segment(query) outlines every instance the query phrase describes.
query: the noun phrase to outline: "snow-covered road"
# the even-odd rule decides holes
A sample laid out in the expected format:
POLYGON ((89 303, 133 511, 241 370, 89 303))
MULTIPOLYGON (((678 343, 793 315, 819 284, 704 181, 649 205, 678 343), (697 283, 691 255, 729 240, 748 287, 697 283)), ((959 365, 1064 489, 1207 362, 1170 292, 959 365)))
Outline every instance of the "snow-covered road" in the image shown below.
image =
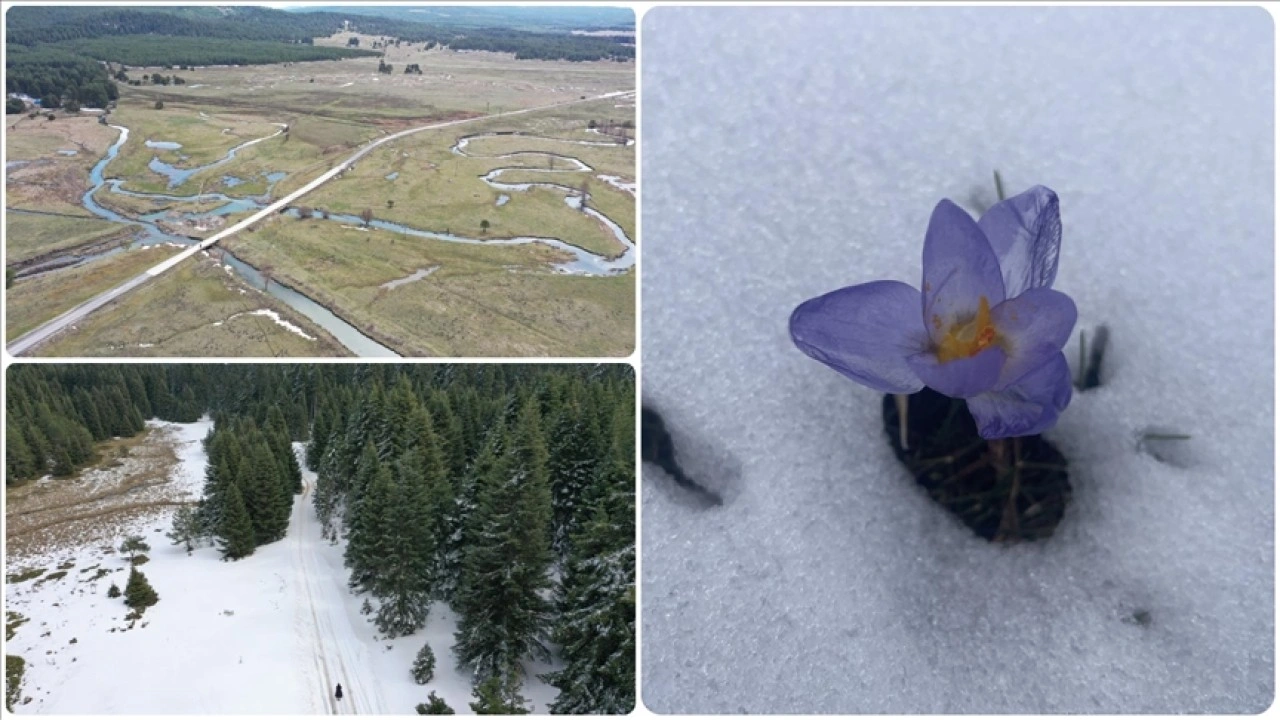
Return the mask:
POLYGON ((396 711, 387 707, 378 679, 372 673, 373 663, 363 640, 357 635, 357 631, 370 632, 369 623, 357 617, 360 625, 355 627, 348 613, 350 593, 345 584, 346 572, 333 573, 321 551, 327 546, 309 501, 315 482, 315 473, 304 469, 304 493, 295 500, 288 541, 296 552, 296 581, 304 597, 297 607, 300 646, 304 655, 310 655, 312 662, 303 664, 324 703, 315 712, 334 714, 388 714, 396 711), (339 682, 344 688, 344 697, 340 700, 335 697, 334 689, 339 682))

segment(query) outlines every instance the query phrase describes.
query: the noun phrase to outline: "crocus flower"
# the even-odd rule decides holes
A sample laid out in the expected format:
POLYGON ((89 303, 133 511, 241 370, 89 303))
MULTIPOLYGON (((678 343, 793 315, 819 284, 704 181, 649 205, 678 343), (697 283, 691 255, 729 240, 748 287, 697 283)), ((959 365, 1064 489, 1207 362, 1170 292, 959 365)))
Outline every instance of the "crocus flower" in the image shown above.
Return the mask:
POLYGON ((1074 302, 1066 295, 1050 288, 1056 276, 1061 233, 1058 200, 1054 191, 1038 185, 989 209, 979 221, 945 198, 934 209, 924 238, 922 291, 898 281, 878 281, 846 287, 806 301, 794 310, 789 324, 793 340, 802 351, 848 377, 877 391, 899 394, 914 393, 927 386, 947 396, 965 399, 982 437, 992 439, 1037 434, 1053 426, 1071 399, 1071 378, 1063 350, 1077 318, 1074 302))

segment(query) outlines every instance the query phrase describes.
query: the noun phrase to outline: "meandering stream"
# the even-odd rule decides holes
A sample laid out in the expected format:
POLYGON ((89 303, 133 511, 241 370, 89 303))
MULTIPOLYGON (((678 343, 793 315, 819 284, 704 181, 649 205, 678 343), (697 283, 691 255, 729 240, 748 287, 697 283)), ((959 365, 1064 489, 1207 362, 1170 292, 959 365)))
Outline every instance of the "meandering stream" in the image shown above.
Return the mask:
MULTIPOLYGON (((286 173, 265 173, 268 186, 263 196, 233 197, 221 192, 204 192, 187 196, 134 191, 124 188, 124 179, 105 177, 105 170, 129 138, 130 129, 119 125, 110 125, 121 134, 91 170, 89 188, 82 197, 82 206, 101 219, 138 228, 130 246, 143 246, 167 243, 189 246, 200 241, 166 231, 159 223, 185 221, 261 209, 270 203, 271 192, 286 173), (93 196, 104 188, 112 194, 153 201, 208 203, 216 206, 208 211, 174 213, 169 210, 159 210, 130 218, 99 204, 93 196)), ((571 255, 571 259, 554 264, 558 272, 597 276, 623 272, 635 264, 634 244, 617 223, 589 206, 584 211, 604 224, 625 249, 616 258, 593 253, 555 238, 531 236, 481 239, 415 228, 383 220, 373 220, 369 226, 411 237, 475 245, 514 245, 541 243, 571 255)), ((358 356, 396 356, 395 352, 374 340, 304 294, 275 282, 266 291, 322 327, 358 356)), ((240 150, 284 133, 284 125, 277 133, 241 143, 211 163, 191 168, 178 168, 153 157, 148 167, 168 179, 168 188, 179 187, 195 174, 230 163, 240 150)), ((503 183, 498 179, 506 171, 539 171, 535 168, 513 166, 493 169, 479 179, 504 193, 524 192, 536 186, 566 193, 565 204, 580 210, 581 199, 576 188, 556 183, 503 183)), ((255 287, 263 287, 264 278, 257 269, 226 252, 223 261, 233 272, 255 287)), ((554 156, 577 165, 571 170, 540 170, 561 173, 592 172, 591 167, 576 158, 550 153, 529 151, 496 157, 524 155, 554 156)), ((539 139, 585 145, 612 146, 616 143, 527 136, 539 139)), ((352 225, 362 224, 361 218, 331 212, 327 220, 352 225)), ((72 265, 95 260, 122 250, 118 248, 104 252, 85 255, 72 265)), ((178 149, 175 142, 147 140, 147 146, 158 149, 178 149)), ((466 155, 466 143, 479 135, 461 138, 452 150, 457 154, 466 155)), ((223 185, 231 188, 245 180, 226 175, 223 185)))

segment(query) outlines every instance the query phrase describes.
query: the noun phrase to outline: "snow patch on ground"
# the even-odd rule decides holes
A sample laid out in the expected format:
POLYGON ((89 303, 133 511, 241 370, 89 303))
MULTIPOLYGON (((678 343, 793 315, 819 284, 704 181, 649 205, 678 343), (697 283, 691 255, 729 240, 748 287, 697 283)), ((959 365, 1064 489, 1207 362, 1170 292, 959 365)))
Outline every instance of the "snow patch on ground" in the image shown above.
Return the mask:
POLYGON ((383 283, 380 287, 388 289, 393 289, 396 287, 414 282, 418 280, 426 278, 439 268, 439 266, 432 266, 415 271, 410 275, 383 283))
POLYGON ((701 511, 651 464, 643 468, 644 702, 658 713, 1258 713, 1274 700, 1274 305, 1273 24, 1262 8, 872 8, 657 8, 644 15, 644 126, 683 130, 645 137, 643 352, 645 401, 664 412, 686 470, 727 497, 723 507, 701 511), (1040 182, 1060 194, 1064 234, 1057 287, 1074 296, 1084 329, 1105 321, 1112 331, 1102 387, 1076 396, 1048 437, 1069 457, 1074 497, 1052 540, 1006 548, 980 540, 926 497, 894 458, 880 424, 880 397, 797 352, 787 333, 789 313, 807 298, 856 283, 889 278, 919 286, 922 239, 933 206, 947 196, 974 212, 995 200, 993 168, 1013 193, 1040 182), (1180 468, 1138 450, 1135 433, 1156 423, 1192 435, 1180 468))

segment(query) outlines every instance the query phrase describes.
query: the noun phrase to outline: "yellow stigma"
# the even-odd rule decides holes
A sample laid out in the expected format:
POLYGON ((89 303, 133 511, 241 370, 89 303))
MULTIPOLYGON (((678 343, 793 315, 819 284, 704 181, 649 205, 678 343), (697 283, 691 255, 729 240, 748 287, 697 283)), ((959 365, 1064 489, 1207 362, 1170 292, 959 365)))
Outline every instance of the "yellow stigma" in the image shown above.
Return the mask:
MULTIPOLYGON (((944 363, 958 359, 972 357, 995 342, 997 338, 996 329, 991 320, 989 302, 986 296, 980 296, 978 312, 973 318, 966 322, 955 322, 939 342, 936 352, 939 363, 944 363)), ((935 314, 932 319, 935 327, 941 328, 941 319, 935 314)))

